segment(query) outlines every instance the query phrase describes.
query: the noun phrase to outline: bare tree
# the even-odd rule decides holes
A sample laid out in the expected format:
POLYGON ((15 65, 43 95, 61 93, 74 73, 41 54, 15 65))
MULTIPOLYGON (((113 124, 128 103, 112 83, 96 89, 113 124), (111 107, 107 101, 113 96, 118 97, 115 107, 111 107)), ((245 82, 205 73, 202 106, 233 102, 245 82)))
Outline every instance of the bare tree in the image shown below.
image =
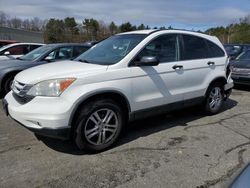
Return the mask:
POLYGON ((11 24, 12 27, 15 28, 21 28, 22 24, 22 20, 19 18, 15 18, 17 17, 13 18, 10 20, 11 24))
POLYGON ((6 26, 7 25, 7 21, 8 17, 4 12, 0 11, 0 26, 6 26))

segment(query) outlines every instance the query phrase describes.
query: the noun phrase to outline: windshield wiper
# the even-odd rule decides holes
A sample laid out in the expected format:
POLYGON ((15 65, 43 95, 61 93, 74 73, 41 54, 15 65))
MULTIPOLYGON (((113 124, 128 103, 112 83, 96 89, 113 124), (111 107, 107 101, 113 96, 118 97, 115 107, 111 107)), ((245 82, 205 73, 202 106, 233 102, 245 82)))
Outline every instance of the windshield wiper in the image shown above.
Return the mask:
POLYGON ((86 63, 90 63, 90 62, 84 59, 83 60, 81 59, 77 60, 80 62, 86 63))

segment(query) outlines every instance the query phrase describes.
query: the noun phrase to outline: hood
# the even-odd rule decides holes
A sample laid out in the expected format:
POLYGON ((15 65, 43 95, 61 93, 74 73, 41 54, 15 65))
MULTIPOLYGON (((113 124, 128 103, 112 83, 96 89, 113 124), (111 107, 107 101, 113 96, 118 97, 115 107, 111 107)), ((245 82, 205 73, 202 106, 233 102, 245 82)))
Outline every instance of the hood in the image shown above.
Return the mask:
POLYGON ((243 68, 250 69, 250 60, 234 60, 236 61, 232 61, 231 64, 233 67, 239 68, 243 68))
POLYGON ((16 76, 15 79, 19 82, 26 84, 35 84, 41 81, 59 78, 74 77, 78 78, 81 75, 87 75, 94 72, 102 71, 106 71, 108 66, 104 66, 100 65, 90 64, 74 61, 59 61, 61 62, 56 62, 38 66, 23 71, 16 76))
POLYGON ((1 60, 0 63, 0 70, 8 68, 19 67, 20 67, 31 64, 33 62, 29 61, 25 61, 16 59, 10 59, 12 60, 8 59, 10 60, 1 60))

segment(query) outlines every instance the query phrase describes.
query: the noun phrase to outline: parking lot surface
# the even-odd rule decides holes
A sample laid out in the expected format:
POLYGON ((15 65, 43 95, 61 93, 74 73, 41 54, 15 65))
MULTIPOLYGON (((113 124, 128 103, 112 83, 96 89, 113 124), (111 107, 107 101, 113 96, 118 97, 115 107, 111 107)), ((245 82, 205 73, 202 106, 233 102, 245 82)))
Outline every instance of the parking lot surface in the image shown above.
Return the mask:
POLYGON ((190 108, 170 114, 163 115, 148 119, 130 123, 126 131, 116 146, 109 150, 98 154, 89 154, 79 151, 69 141, 60 141, 36 136, 9 118, 4 116, 3 111, 0 109, 0 187, 151 187, 187 188, 192 187, 224 187, 250 160, 250 89, 238 88, 233 93, 229 100, 225 104, 224 109, 220 114, 212 116, 206 116, 197 108, 190 108))

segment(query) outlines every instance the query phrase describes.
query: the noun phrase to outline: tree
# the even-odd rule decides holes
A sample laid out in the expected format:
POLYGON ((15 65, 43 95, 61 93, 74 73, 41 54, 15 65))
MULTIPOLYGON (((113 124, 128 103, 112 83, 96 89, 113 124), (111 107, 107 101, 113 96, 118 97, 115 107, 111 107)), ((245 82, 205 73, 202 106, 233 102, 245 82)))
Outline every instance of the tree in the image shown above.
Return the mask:
POLYGON ((99 30, 99 25, 98 21, 92 18, 90 19, 84 19, 83 24, 83 26, 86 30, 88 36, 89 34, 91 38, 89 39, 93 40, 96 40, 97 38, 97 34, 99 30))
POLYGON ((26 30, 31 30, 31 24, 29 19, 26 19, 22 21, 22 28, 26 30))
POLYGON ((118 32, 118 28, 116 24, 112 21, 109 26, 109 30, 111 35, 112 35, 118 32))
POLYGON ((138 26, 137 29, 138 30, 145 30, 146 28, 144 24, 142 24, 138 26))
POLYGON ((65 25, 63 20, 55 19, 50 19, 46 25, 44 33, 45 42, 49 43, 53 43, 62 42, 64 41, 64 34, 63 36, 65 29, 65 25))
POLYGON ((132 26, 130 22, 128 22, 121 24, 120 27, 119 26, 121 32, 126 32, 136 30, 136 26, 132 26))
POLYGON ((7 14, 3 13, 5 12, 0 11, 0 26, 6 26, 8 17, 7 14))
POLYGON ((79 34, 79 29, 77 28, 77 24, 74 17, 66 17, 64 20, 66 30, 71 34, 73 35, 75 34, 79 34))
POLYGON ((22 20, 18 18, 14 17, 16 18, 13 18, 10 20, 11 24, 12 27, 15 28, 21 28, 22 22, 22 20))

